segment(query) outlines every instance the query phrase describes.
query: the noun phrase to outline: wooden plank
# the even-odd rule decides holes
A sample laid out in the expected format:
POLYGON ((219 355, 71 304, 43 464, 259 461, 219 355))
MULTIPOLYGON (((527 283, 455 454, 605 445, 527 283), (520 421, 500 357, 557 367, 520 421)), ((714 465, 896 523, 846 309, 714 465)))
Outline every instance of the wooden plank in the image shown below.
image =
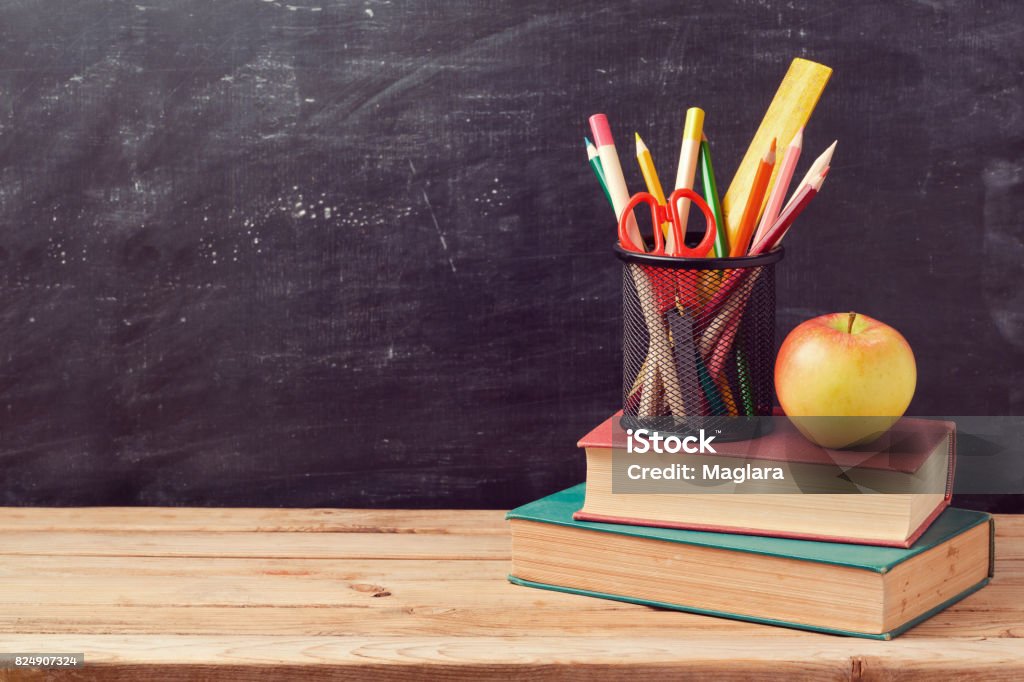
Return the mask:
POLYGON ((412 561, 401 559, 352 559, 344 560, 293 558, 163 557, 81 556, 69 561, 60 556, 5 556, 0 563, 0 595, 7 593, 15 580, 36 578, 51 580, 56 584, 78 579, 96 581, 109 580, 116 575, 117 581, 139 577, 161 580, 195 580, 213 577, 225 577, 236 581, 280 577, 297 579, 326 579, 351 582, 373 582, 391 580, 433 582, 438 585, 455 581, 506 578, 511 564, 505 559, 412 561))
MULTIPOLYGON (((232 608, 213 606, 65 605, 60 607, 24 608, 3 608, 0 612, 0 633, 177 634, 249 634, 315 636, 360 634, 368 636, 431 635, 515 637, 546 636, 590 636, 596 632, 627 637, 664 637, 670 635, 688 639, 729 634, 756 637, 792 637, 796 631, 604 600, 579 608, 582 597, 553 593, 535 600, 524 598, 521 603, 506 606, 485 604, 460 607, 439 604, 396 608, 383 606, 371 609, 349 606, 324 608, 251 606, 232 608)), ((992 628, 984 631, 995 636, 1002 629, 992 628)))
POLYGON ((131 531, 154 532, 176 531, 299 532, 358 532, 479 535, 484 534, 505 535, 508 531, 503 511, 492 510, 302 509, 228 508, 125 508, 121 507, 55 508, 0 507, 0 531, 131 531))
POLYGON ((701 675, 727 671, 737 679, 784 677, 788 679, 933 679, 938 675, 960 679, 1017 680, 1024 674, 1024 644, 1014 638, 981 642, 971 639, 948 638, 939 646, 932 639, 904 639, 887 642, 821 636, 737 641, 736 636, 702 639, 697 646, 687 646, 676 638, 569 637, 328 637, 116 635, 13 635, 4 637, 4 646, 24 651, 85 651, 96 679, 137 680, 146 675, 158 675, 161 680, 197 679, 281 679, 290 671, 308 679, 338 679, 410 678, 420 675, 458 679, 555 679, 601 680, 658 675, 701 675))
POLYGON ((335 559, 376 558, 389 559, 510 559, 510 538, 506 535, 445 535, 370 533, 303 533, 281 532, 270 534, 247 532, 164 532, 156 533, 99 531, 89 532, 66 532, 0 531, 0 555, 87 556, 240 557, 266 558, 285 557, 335 559))
MULTIPOLYGON (((0 567, 0 632, 197 632, 280 633, 252 616, 260 608, 276 622, 288 610, 292 631, 307 634, 323 633, 324 623, 314 617, 312 633, 303 629, 303 613, 327 614, 335 632, 482 634, 500 626, 503 635, 528 635, 545 628, 553 634, 598 627, 605 632, 622 628, 624 636, 637 634, 649 623, 655 635, 659 629, 685 627, 695 617, 612 602, 513 586, 503 580, 509 565, 503 561, 438 561, 366 560, 339 562, 321 560, 80 557, 69 563, 58 557, 6 557, 0 567), (608 611, 630 611, 638 615, 620 623, 620 615, 608 620, 608 611), (151 630, 146 628, 147 608, 160 609, 165 617, 152 616, 151 630)), ((946 613, 955 614, 941 632, 1003 637, 1021 624, 1024 582, 998 579, 992 586, 975 594, 946 613)), ((712 620, 726 628, 737 627, 727 620, 712 620)), ((697 624, 710 621, 697 616, 697 624)))
POLYGON ((996 538, 1024 538, 1024 515, 1016 515, 1000 514, 994 516, 995 520, 996 534, 996 538))
MULTIPOLYGON (((71 562, 62 557, 8 556, 0 565, 0 607, 32 606, 33 613, 49 607, 58 609, 73 605, 192 606, 355 606, 390 608, 396 606, 498 607, 503 606, 528 608, 540 598, 558 594, 510 585, 505 579, 509 569, 508 561, 476 561, 438 560, 426 562, 401 560, 369 560, 345 561, 261 559, 129 557, 77 557, 71 562)), ((965 603, 976 609, 1024 611, 1024 580, 999 577, 990 587, 971 596, 965 603)), ((564 603, 583 609, 605 602, 573 597, 564 603)))
MULTIPOLYGON (((298 606, 260 606, 230 607, 218 606, 62 605, 58 607, 4 607, 0 612, 0 643, 6 634, 160 634, 221 636, 225 634, 315 636, 363 635, 368 636, 421 636, 442 633, 455 637, 471 636, 514 637, 581 637, 600 633, 625 639, 673 636, 684 642, 724 636, 765 639, 800 636, 818 639, 818 634, 609 601, 599 602, 580 609, 582 597, 562 595, 508 605, 476 605, 457 607, 439 604, 416 606, 366 608, 355 606, 312 607, 298 606)), ((933 640, 949 637, 1024 639, 1024 621, 1019 610, 992 611, 955 606, 923 623, 900 638, 933 640)))

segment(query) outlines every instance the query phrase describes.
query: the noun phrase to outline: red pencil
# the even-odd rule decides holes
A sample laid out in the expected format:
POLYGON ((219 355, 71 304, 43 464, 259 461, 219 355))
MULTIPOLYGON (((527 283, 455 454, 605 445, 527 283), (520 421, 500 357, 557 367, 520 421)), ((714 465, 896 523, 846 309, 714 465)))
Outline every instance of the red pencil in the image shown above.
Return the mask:
POLYGON ((808 182, 802 187, 783 211, 775 223, 762 238, 759 242, 751 248, 750 253, 752 255, 768 252, 781 242, 795 220, 820 190, 830 168, 826 166, 817 178, 808 182))

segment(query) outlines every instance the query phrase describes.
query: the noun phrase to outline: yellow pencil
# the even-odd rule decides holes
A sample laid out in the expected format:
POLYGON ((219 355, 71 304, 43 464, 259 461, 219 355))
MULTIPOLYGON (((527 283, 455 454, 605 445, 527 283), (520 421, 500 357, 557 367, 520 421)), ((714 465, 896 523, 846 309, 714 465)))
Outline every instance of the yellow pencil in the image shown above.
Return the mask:
POLYGON ((666 200, 661 183, 659 179, 649 150, 638 133, 635 133, 636 149, 636 154, 639 165, 648 190, 657 200, 660 204, 664 205, 666 200))
MULTIPOLYGON (((649 193, 653 195, 660 205, 666 205, 666 200, 662 186, 658 177, 651 153, 637 132, 635 133, 636 149, 636 155, 639 166, 649 193)), ((670 226, 666 221, 661 227, 666 238, 668 237, 670 226)))

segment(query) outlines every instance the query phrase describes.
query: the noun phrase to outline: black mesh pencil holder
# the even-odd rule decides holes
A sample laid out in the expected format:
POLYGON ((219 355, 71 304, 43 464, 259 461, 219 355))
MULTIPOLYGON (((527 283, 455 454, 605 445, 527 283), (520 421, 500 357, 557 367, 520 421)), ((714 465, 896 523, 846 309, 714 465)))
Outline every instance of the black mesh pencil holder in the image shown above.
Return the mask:
POLYGON ((784 256, 781 247, 767 254, 737 258, 680 259, 628 251, 615 244, 616 253, 623 262, 623 427, 692 434, 699 427, 714 432, 720 440, 756 437, 771 420, 753 418, 772 415, 775 347, 775 264, 784 256))

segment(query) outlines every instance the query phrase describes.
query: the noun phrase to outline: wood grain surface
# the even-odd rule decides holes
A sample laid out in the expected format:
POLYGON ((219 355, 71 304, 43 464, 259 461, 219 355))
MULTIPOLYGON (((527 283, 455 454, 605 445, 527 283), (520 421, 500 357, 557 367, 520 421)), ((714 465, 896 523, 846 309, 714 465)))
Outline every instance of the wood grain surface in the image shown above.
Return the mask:
POLYGON ((802 632, 520 587, 506 583, 510 545, 500 511, 418 512, 349 510, 109 509, 0 509, 0 652, 85 652, 87 668, 61 672, 0 670, 0 680, 226 680, 445 679, 615 680, 627 675, 714 676, 719 679, 895 680, 967 679, 1018 680, 1024 672, 1024 517, 997 517, 996 576, 990 585, 893 641, 879 642, 802 632))
POLYGON ((574 442, 621 404, 621 266, 611 252, 615 222, 586 162, 582 140, 590 113, 608 113, 632 190, 644 186, 627 147, 635 130, 648 142, 662 178, 672 178, 686 107, 702 106, 721 190, 728 184, 792 58, 807 57, 835 68, 806 133, 806 161, 839 138, 829 182, 791 235, 778 274, 778 336, 812 315, 853 309, 895 325, 913 345, 919 366, 916 415, 1024 413, 1024 329, 1020 219, 1024 191, 1021 33, 1024 5, 1013 0, 897 2, 703 0, 687 2, 347 0, 160 0, 36 0, 0 4, 0 505, 79 505, 508 508, 581 480, 574 442))

